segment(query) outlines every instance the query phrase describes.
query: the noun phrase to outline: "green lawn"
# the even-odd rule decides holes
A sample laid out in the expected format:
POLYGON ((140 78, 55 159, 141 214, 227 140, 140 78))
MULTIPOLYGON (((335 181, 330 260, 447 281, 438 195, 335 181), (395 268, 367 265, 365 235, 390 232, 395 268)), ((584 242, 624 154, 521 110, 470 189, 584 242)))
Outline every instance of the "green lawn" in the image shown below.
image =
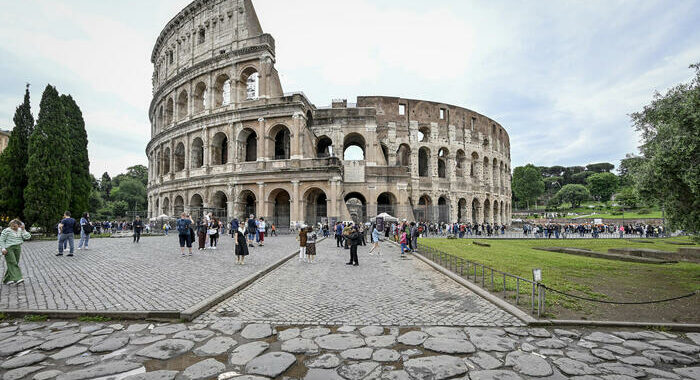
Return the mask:
MULTIPOLYGON (((513 240, 480 240, 489 243, 491 247, 474 246, 471 239, 421 239, 419 244, 474 261, 527 279, 532 279, 532 268, 541 268, 543 272, 543 283, 555 289, 594 298, 621 301, 636 301, 665 298, 687 293, 700 289, 700 264, 687 263, 667 264, 647 264, 626 262, 536 250, 532 247, 549 247, 556 246, 585 248, 606 253, 608 248, 625 247, 638 247, 672 251, 677 250, 680 246, 667 243, 670 241, 691 241, 687 238, 654 239, 652 244, 623 239, 513 240)), ((569 317, 579 315, 602 312, 605 306, 594 305, 571 298, 547 293, 547 305, 553 313, 569 317)), ((692 301, 690 308, 696 307, 690 314, 697 314, 698 302, 692 301)), ((506 288, 514 291, 514 284, 508 283, 506 288)), ((502 291, 502 286, 497 285, 495 291, 502 291)), ((528 292, 521 288, 521 294, 528 292)))
POLYGON ((663 216, 661 211, 652 211, 648 213, 640 214, 636 212, 625 212, 624 215, 615 215, 608 213, 600 213, 593 215, 590 214, 586 215, 582 215, 576 218, 591 218, 614 219, 624 219, 632 219, 657 218, 662 218, 663 216))

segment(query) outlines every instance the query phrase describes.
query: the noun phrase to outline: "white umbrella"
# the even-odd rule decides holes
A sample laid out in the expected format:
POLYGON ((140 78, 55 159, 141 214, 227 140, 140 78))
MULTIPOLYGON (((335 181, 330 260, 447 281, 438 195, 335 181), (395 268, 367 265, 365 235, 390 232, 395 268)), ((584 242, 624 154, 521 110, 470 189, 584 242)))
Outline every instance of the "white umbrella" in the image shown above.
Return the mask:
MULTIPOLYGON (((382 213, 376 216, 382 218, 383 218, 385 222, 398 222, 398 220, 397 218, 392 216, 387 213, 382 213)), ((376 217, 374 218, 372 218, 372 220, 376 220, 376 217)))
POLYGON ((164 215, 161 215, 157 218, 160 219, 167 219, 171 218, 167 215, 163 214, 164 215))

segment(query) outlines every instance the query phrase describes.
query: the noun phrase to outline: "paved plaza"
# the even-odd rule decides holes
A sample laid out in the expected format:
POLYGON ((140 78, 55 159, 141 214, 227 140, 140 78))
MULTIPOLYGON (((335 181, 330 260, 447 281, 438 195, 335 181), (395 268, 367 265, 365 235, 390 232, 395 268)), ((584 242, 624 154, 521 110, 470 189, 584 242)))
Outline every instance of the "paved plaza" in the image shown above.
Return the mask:
POLYGON ((368 325, 372 324, 406 326, 439 325, 464 326, 512 326, 523 324, 520 320, 433 269, 421 261, 413 258, 401 259, 397 247, 387 243, 381 243, 382 255, 368 255, 369 245, 357 247, 361 265, 357 267, 345 265, 349 258, 349 250, 336 247, 335 240, 328 239, 317 244, 318 263, 310 264, 294 259, 263 277, 253 284, 203 315, 198 319, 207 321, 220 316, 234 317, 244 322, 259 322, 281 324, 368 325))
MULTIPOLYGON (((261 270, 294 251, 294 238, 289 235, 270 238, 262 248, 251 248, 252 253, 245 266, 236 266, 232 248, 233 242, 230 236, 222 236, 217 250, 194 251, 193 257, 181 257, 177 236, 172 234, 168 237, 144 237, 139 244, 133 244, 131 238, 91 239, 89 251, 77 251, 74 257, 56 257, 57 243, 53 241, 36 241, 25 243, 22 248, 21 267, 26 280, 24 286, 0 286, 0 310, 37 310, 120 311, 182 311, 233 284, 261 270)), ((5 262, 1 259, 0 270, 5 271, 5 262)))

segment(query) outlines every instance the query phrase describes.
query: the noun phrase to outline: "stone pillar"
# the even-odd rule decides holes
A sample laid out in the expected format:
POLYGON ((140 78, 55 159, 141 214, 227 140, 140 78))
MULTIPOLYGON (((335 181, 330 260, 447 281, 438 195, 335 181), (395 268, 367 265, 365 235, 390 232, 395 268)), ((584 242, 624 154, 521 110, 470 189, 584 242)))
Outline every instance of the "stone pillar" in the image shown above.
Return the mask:
POLYGON ((214 102, 215 96, 215 92, 213 86, 213 76, 210 72, 207 78, 206 104, 205 111, 210 111, 214 109, 215 107, 214 102))
POLYGON ((204 166, 207 170, 207 172, 210 165, 210 153, 209 138, 208 131, 206 126, 203 126, 202 128, 203 152, 203 160, 204 166))
POLYGON ((367 201, 366 219, 370 219, 369 218, 377 215, 377 199, 378 195, 376 186, 373 185, 368 187, 369 193, 369 198, 367 201))
POLYGON ((449 207, 449 223, 454 223, 454 222, 458 221, 458 214, 459 200, 454 198, 454 192, 452 195, 447 198, 448 203, 449 207))
POLYGON ((185 135, 185 139, 184 143, 185 147, 184 168, 185 174, 189 178, 189 174, 191 165, 191 146, 190 142, 189 135, 185 135))
POLYGON ((303 159, 302 144, 303 140, 302 136, 305 126, 305 120, 304 115, 300 112, 296 112, 293 116, 293 139, 291 142, 291 159, 303 159))
POLYGON ((293 190, 291 196, 291 202, 290 223, 302 222, 300 208, 300 199, 299 188, 300 180, 292 180, 293 190))
POLYGON ((337 196, 338 190, 338 182, 337 178, 330 178, 330 192, 329 196, 331 207, 328 208, 327 213, 328 217, 334 217, 339 218, 340 216, 338 210, 338 200, 337 196))
POLYGON ((267 211, 267 203, 264 198, 265 186, 265 182, 257 182, 258 188, 258 193, 256 196, 256 200, 257 204, 256 209, 257 213, 256 218, 263 217, 268 218, 267 211))
POLYGON ((450 185, 456 185, 457 177, 456 169, 457 171, 456 162, 456 154, 452 152, 450 152, 450 153, 446 158, 446 169, 447 173, 446 177, 450 180, 450 185))
POLYGON ((175 153, 174 155, 175 149, 174 140, 171 139, 170 142, 170 148, 169 163, 170 161, 169 169, 169 173, 174 173, 174 159, 175 153))
POLYGON ((267 139, 266 130, 265 119, 262 117, 258 119, 258 129, 257 134, 258 138, 257 155, 258 153, 257 161, 264 161, 268 160, 267 153, 267 139))
POLYGON ((366 145, 365 150, 365 160, 366 166, 377 166, 377 160, 378 144, 376 138, 376 131, 377 127, 376 122, 371 122, 366 125, 365 129, 367 133, 365 136, 365 141, 366 145))

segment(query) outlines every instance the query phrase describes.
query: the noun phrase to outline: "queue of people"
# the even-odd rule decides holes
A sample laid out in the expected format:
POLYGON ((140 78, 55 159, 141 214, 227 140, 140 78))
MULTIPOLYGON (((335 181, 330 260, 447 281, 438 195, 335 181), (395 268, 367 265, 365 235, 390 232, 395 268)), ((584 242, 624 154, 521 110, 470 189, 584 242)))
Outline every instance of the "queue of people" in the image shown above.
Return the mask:
POLYGON ((557 239, 570 237, 576 235, 580 237, 585 237, 589 235, 593 238, 599 238, 601 234, 617 234, 619 238, 638 236, 640 238, 656 238, 665 236, 665 231, 663 225, 640 224, 630 225, 632 224, 624 225, 602 224, 585 223, 577 224, 572 223, 566 224, 559 223, 533 224, 527 223, 523 225, 523 233, 526 237, 531 236, 535 238, 545 238, 549 239, 553 238, 557 239))

